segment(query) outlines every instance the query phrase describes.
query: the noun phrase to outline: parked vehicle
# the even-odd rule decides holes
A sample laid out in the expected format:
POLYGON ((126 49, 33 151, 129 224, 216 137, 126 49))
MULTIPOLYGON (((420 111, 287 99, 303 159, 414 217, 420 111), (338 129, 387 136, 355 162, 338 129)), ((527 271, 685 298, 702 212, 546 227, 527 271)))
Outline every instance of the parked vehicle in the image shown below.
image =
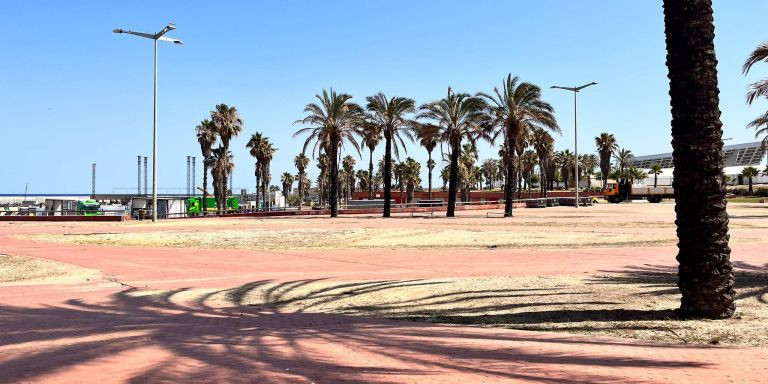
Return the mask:
POLYGON ((634 185, 631 180, 625 180, 623 179, 618 181, 614 180, 608 180, 606 186, 602 192, 605 199, 612 203, 619 203, 623 201, 645 199, 652 203, 657 203, 661 202, 663 198, 674 198, 674 189, 670 186, 664 186, 650 187, 642 185, 634 185))

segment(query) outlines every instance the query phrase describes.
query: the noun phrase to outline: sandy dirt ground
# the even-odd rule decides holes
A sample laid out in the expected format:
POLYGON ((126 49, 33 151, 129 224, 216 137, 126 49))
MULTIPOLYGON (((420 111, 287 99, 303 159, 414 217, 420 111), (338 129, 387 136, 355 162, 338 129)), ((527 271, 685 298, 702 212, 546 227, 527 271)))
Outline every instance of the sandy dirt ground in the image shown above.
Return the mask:
POLYGON ((766 323, 768 319, 768 264, 763 253, 768 241, 768 204, 729 204, 732 257, 737 272, 738 313, 726 321, 677 321, 674 215, 671 204, 608 204, 576 209, 569 207, 517 210, 513 219, 491 218, 481 211, 462 211, 457 219, 399 216, 387 220, 372 216, 176 220, 157 223, 0 223, 0 369, 11 382, 174 382, 178 381, 296 383, 363 382, 386 383, 547 382, 712 382, 761 382, 768 370, 766 323))

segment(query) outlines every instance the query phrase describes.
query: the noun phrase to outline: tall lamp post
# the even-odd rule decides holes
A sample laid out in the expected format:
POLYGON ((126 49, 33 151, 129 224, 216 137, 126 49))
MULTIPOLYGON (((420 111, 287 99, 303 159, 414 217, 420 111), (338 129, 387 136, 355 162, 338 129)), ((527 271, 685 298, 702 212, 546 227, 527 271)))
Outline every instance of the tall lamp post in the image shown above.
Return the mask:
POLYGON ((157 161, 157 79, 158 75, 157 68, 157 44, 158 40, 172 42, 175 44, 183 44, 181 40, 165 37, 166 33, 176 28, 174 24, 168 22, 168 25, 158 32, 153 34, 120 29, 114 29, 112 32, 122 34, 129 34, 154 40, 154 95, 153 118, 153 157, 152 166, 153 170, 152 191, 152 221, 157 222, 157 172, 158 168, 157 161))
POLYGON ((552 89, 560 89, 569 91, 573 92, 574 96, 574 144, 575 166, 575 177, 576 182, 575 189, 575 208, 579 208, 579 162, 578 151, 577 128, 577 94, 583 89, 593 85, 597 84, 595 81, 590 83, 575 87, 551 86, 552 89))

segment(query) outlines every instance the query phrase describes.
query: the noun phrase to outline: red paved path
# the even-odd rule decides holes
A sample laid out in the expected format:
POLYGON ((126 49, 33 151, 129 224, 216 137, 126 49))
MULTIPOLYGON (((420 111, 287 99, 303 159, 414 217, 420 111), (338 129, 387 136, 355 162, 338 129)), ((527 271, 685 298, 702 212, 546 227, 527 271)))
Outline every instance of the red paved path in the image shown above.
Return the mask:
MULTIPOLYGON (((768 352, 764 349, 672 345, 635 342, 621 339, 404 322, 308 313, 275 313, 252 308, 212 308, 201 302, 181 302, 173 296, 151 299, 126 295, 129 289, 115 282, 103 281, 85 285, 0 287, 0 382, 120 382, 377 383, 480 383, 535 382, 558 383, 761 383, 768 374, 768 352)), ((208 250, 131 248, 35 243, 6 238, 7 234, 24 231, 10 226, 0 226, 0 252, 49 258, 97 269, 119 282, 144 288, 231 287, 262 280, 285 281, 319 278, 347 280, 426 278, 459 276, 553 274, 640 269, 647 266, 674 265, 674 249, 669 247, 634 249, 581 249, 573 251, 487 250, 415 251, 267 252, 239 250, 208 250)), ((762 246, 734 246, 734 261, 761 266, 762 246)))

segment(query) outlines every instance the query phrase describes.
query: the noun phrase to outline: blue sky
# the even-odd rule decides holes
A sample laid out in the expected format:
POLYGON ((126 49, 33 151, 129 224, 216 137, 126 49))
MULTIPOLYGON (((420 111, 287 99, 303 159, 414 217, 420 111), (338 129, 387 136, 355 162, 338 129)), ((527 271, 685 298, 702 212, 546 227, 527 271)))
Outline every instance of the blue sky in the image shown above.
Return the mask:
MULTIPOLYGON (((278 147, 271 169, 275 185, 283 171, 295 172, 291 160, 301 149, 302 139, 293 139, 294 121, 302 117, 302 109, 321 89, 330 87, 352 94, 357 102, 376 92, 411 97, 421 104, 444 96, 448 86, 463 92, 491 91, 509 72, 543 87, 543 98, 554 105, 564 135, 557 138, 557 149, 573 148, 573 110, 571 93, 548 89, 550 85, 576 85, 596 80, 600 84, 582 92, 579 98, 579 152, 594 151, 593 137, 604 131, 615 133, 620 145, 639 155, 670 151, 669 109, 661 1, 387 1, 268 1, 216 2, 192 1, 134 2, 40 1, 4 2, 0 8, 0 131, 2 139, 0 193, 21 193, 27 181, 32 193, 90 191, 90 163, 98 163, 97 191, 107 193, 121 187, 136 188, 136 155, 151 155, 152 113, 152 41, 110 32, 117 27, 153 33, 172 20, 179 28, 168 35, 182 39, 186 45, 161 44, 159 56, 159 188, 184 188, 186 155, 200 155, 192 129, 219 102, 237 106, 246 122, 244 133, 231 143, 236 161, 235 188, 253 188, 253 162, 243 145, 254 131, 264 132, 278 147)), ((747 108, 743 95, 748 84, 768 73, 768 65, 758 64, 747 78, 740 73, 741 64, 755 46, 768 38, 763 26, 768 3, 760 0, 726 1, 715 1, 716 44, 725 136, 735 143, 753 141, 753 134, 744 125, 767 107, 763 102, 747 108)), ((413 144, 407 153, 422 162, 427 153, 413 144)), ((480 158, 495 157, 497 150, 483 144, 480 158)), ((366 153, 357 166, 368 166, 366 153)), ((314 163, 310 167, 313 179, 317 172, 314 163)))

